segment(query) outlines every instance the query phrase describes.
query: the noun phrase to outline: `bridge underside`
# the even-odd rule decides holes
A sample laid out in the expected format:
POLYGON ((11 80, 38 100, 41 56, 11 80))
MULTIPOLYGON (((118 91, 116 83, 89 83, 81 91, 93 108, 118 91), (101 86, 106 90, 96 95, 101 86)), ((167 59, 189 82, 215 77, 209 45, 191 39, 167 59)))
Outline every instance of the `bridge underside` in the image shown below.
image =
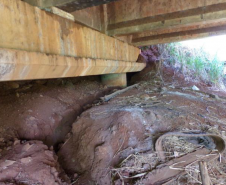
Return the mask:
POLYGON ((226 33, 226 0, 191 0, 187 1, 175 0, 170 1, 166 0, 66 0, 0 0, 0 10, 1 14, 0 23, 2 25, 0 31, 0 81, 54 78, 70 77, 92 75, 118 74, 119 81, 124 81, 126 72, 134 72, 142 70, 146 64, 136 62, 140 51, 138 46, 142 46, 172 42, 217 35, 226 33))

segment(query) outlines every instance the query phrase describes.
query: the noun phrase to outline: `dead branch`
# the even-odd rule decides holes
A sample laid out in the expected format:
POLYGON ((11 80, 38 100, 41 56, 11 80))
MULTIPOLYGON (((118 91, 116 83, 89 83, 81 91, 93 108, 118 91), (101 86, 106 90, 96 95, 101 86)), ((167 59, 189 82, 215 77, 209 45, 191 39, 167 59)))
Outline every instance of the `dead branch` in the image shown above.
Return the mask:
POLYGON ((207 165, 205 161, 199 161, 199 166, 201 175, 202 183, 204 185, 211 185, 211 183, 208 172, 207 165))
POLYGON ((121 90, 119 90, 109 95, 107 95, 103 97, 99 98, 104 102, 106 102, 120 94, 121 94, 127 91, 136 87, 138 87, 139 84, 135 84, 133 85, 128 87, 121 90))

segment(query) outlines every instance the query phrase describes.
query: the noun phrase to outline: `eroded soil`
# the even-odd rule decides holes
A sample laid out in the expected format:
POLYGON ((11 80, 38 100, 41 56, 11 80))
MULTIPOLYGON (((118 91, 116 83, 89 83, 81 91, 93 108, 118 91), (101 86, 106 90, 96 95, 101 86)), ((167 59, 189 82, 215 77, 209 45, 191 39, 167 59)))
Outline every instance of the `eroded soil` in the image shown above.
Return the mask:
MULTIPOLYGON (((0 167, 0 184, 74 184, 80 185, 97 184, 102 185, 113 184, 117 185, 126 184, 151 184, 146 181, 150 174, 161 162, 156 155, 154 144, 156 140, 161 134, 172 131, 186 131, 195 130, 207 133, 213 133, 225 137, 226 127, 226 97, 224 91, 216 91, 211 87, 201 84, 196 84, 192 82, 186 82, 182 75, 174 75, 173 69, 163 68, 161 73, 157 72, 158 66, 152 63, 142 72, 133 77, 132 83, 140 83, 137 87, 112 99, 108 102, 95 101, 100 97, 110 93, 110 89, 101 85, 98 81, 80 81, 64 80, 55 85, 53 81, 40 82, 39 81, 16 85, 4 84, 4 90, 1 94, 0 115, 1 150, 0 167), (193 85, 199 87, 199 91, 192 90, 193 85)), ((208 167, 213 184, 225 184, 226 163, 226 153, 222 153, 221 162, 217 159, 214 164, 210 163, 208 167)), ((174 180, 170 184, 199 184, 186 174, 174 180)), ((196 177, 198 173, 192 175, 196 177)))

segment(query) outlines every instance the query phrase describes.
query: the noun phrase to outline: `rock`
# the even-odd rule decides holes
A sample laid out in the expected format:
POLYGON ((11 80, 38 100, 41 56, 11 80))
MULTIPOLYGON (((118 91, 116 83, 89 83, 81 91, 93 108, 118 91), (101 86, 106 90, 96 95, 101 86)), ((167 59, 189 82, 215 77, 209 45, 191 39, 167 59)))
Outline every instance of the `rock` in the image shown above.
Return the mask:
POLYGON ((88 184, 92 182, 99 184, 103 184, 107 185, 111 183, 111 176, 110 169, 115 166, 116 166, 126 157, 135 152, 143 152, 152 149, 152 139, 150 138, 146 141, 147 136, 145 136, 145 128, 143 114, 144 113, 137 108, 126 107, 120 111, 116 111, 117 107, 112 108, 111 104, 91 108, 82 114, 79 119, 73 124, 72 135, 63 145, 58 153, 60 163, 66 171, 66 172, 72 176, 76 173, 81 174, 76 184, 88 184))
POLYGON ((11 150, 2 152, 2 156, 0 160, 0 182, 3 183, 13 182, 16 184, 20 184, 23 180, 28 185, 39 184, 43 184, 47 185, 51 184, 58 185, 69 185, 69 178, 65 175, 63 170, 60 167, 57 161, 57 158, 54 152, 48 150, 47 146, 45 146, 42 142, 36 141, 29 141, 29 143, 23 144, 14 145, 11 150), (24 150, 25 145, 29 145, 34 146, 29 150, 24 151, 24 150), (51 169, 55 170, 54 176, 51 169))
POLYGON ((74 179, 75 179, 79 176, 78 175, 76 172, 74 175, 74 179))
POLYGON ((201 90, 196 86, 194 85, 192 88, 192 90, 197 91, 201 90))
POLYGON ((15 82, 9 82, 9 84, 8 84, 10 88, 14 89, 18 89, 20 87, 19 83, 15 82))
POLYGON ((47 80, 36 80, 36 82, 35 80, 36 84, 43 85, 47 83, 47 80))
MULTIPOLYGON (((86 82, 87 86, 82 84, 75 85, 77 89, 67 88, 64 86, 59 86, 54 84, 43 86, 38 86, 34 89, 27 89, 27 91, 19 94, 19 92, 14 92, 5 96, 0 99, 0 128, 4 129, 0 131, 1 138, 15 138, 27 140, 38 140, 43 141, 46 145, 50 146, 54 146, 64 140, 66 135, 70 132, 72 125, 76 118, 81 112, 83 106, 92 103, 96 99, 104 95, 104 91, 105 92, 109 90, 100 90, 101 83, 86 82), (86 91, 84 89, 88 86, 92 86, 92 90, 98 92, 95 94, 85 94, 86 91), (85 96, 79 99, 83 93, 85 96)), ((29 83, 27 86, 30 87, 29 83)))
POLYGON ((14 145, 16 145, 20 144, 20 140, 16 139, 14 141, 14 145))
POLYGON ((167 88, 165 87, 161 87, 161 91, 164 92, 168 91, 167 90, 167 88))
POLYGON ((145 101, 150 99, 150 96, 147 94, 143 94, 139 97, 144 100, 145 100, 145 101))

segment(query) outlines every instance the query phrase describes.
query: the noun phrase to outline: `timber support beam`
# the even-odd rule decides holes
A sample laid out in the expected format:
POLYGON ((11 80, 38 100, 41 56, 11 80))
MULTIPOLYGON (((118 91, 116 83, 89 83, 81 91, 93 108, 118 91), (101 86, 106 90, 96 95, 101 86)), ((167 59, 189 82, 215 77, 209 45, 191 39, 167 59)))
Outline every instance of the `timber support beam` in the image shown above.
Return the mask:
MULTIPOLYGON (((134 72, 142 70, 145 66, 145 64, 140 63, 119 61, 99 59, 82 58, 68 57, 57 55, 52 55, 34 52, 30 52, 17 50, 7 49, 0 49, 0 81, 22 80, 41 79, 60 78, 81 76, 98 75, 115 73, 119 73, 134 72)), ((117 83, 118 82, 117 78, 111 78, 112 86, 115 79, 117 83)), ((122 84, 127 82, 123 79, 122 84)), ((118 77, 122 74, 117 74, 118 77)))
POLYGON ((213 36, 222 35, 226 34, 226 25, 222 26, 219 26, 215 27, 198 29, 186 31, 177 32, 153 35, 149 36, 137 37, 133 37, 132 43, 137 46, 143 46, 160 44, 167 43, 176 42, 193 39, 203 38, 213 36))
POLYGON ((124 74, 112 74, 102 75, 101 78, 103 84, 108 86, 109 87, 126 87, 127 85, 127 77, 126 73, 124 74))
POLYGON ((158 15, 127 21, 117 23, 108 25, 108 34, 117 36, 124 35, 132 34, 147 31, 154 31, 159 30, 166 29, 170 27, 178 27, 191 24, 198 23, 206 22, 216 20, 226 19, 226 3, 219 3, 221 4, 216 4, 203 7, 200 7, 192 9, 181 11, 158 15))
POLYGON ((39 8, 44 8, 57 7, 67 12, 72 12, 74 11, 83 9, 89 7, 96 6, 108 3, 117 0, 99 0, 95 1, 91 0, 55 0, 22 0, 34 6, 41 7, 39 8))
POLYGON ((174 42, 191 39, 195 39, 214 35, 225 34, 226 18, 226 0, 215 1, 213 0, 196 0, 182 1, 174 0, 170 1, 166 0, 154 0, 150 1, 146 0, 132 0, 130 1, 123 0, 108 4, 108 17, 109 23, 107 29, 108 35, 128 41, 137 46, 154 45, 163 43, 174 42))
POLYGON ((1 11, 0 25, 5 25, 0 28, 0 81, 37 79, 58 78, 107 74, 132 72, 137 71, 141 71, 145 66, 145 64, 136 63, 140 49, 131 45, 79 24, 72 21, 73 19, 64 18, 45 11, 18 0, 0 0, 0 13, 1 11))

